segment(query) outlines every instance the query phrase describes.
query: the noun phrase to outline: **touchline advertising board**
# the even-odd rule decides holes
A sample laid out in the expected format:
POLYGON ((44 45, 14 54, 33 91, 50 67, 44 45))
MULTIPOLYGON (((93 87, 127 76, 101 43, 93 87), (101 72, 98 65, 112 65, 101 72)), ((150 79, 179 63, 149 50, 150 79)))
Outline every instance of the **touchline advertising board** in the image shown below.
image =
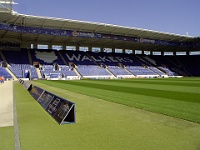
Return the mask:
POLYGON ((31 84, 27 81, 24 81, 20 79, 20 83, 25 87, 36 101, 43 107, 45 111, 55 119, 60 125, 63 124, 75 123, 76 119, 75 112, 75 103, 60 97, 43 89, 38 87, 31 84))

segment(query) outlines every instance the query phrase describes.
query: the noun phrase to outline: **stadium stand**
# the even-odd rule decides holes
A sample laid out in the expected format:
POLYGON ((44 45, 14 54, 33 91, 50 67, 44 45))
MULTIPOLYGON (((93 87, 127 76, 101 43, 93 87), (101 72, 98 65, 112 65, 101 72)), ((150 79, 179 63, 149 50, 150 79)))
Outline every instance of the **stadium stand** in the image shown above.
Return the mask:
POLYGON ((186 75, 192 76, 200 76, 200 55, 192 55, 190 56, 176 56, 173 58, 177 59, 180 70, 185 72, 188 73, 183 75, 188 76, 186 75))
POLYGON ((128 78, 139 77, 170 77, 193 76, 200 76, 199 60, 199 56, 190 56, 190 52, 196 55, 199 55, 200 40, 199 37, 195 37, 149 30, 101 23, 94 23, 82 21, 56 18, 27 15, 22 15, 16 12, 15 13, 7 12, 5 13, 0 13, 0 54, 7 65, 6 70, 10 73, 12 77, 32 79, 43 78, 56 78, 80 77, 96 77, 128 78), (184 52, 186 56, 178 56, 175 54, 184 52), (45 46, 45 49, 38 49, 42 46, 45 46), (170 54, 175 56, 163 56, 170 54), (53 50, 51 49, 60 49, 58 50, 53 50))
POLYGON ((0 76, 4 76, 5 79, 11 79, 12 77, 6 70, 4 67, 0 67, 0 76))
POLYGON ((6 79, 4 80, 11 79, 12 77, 7 71, 4 67, 4 62, 0 54, 0 77, 4 76, 3 77, 6 79))
POLYGON ((66 51, 63 50, 61 51, 60 52, 65 60, 66 60, 66 61, 69 65, 72 61, 75 65, 96 65, 94 61, 92 59, 88 54, 88 53, 80 51, 70 51, 68 50, 66 51))
POLYGON ((26 50, 14 51, 8 50, 10 51, 4 50, 2 52, 6 59, 8 64, 8 68, 9 68, 11 72, 13 72, 16 77, 19 78, 28 78, 32 79, 34 78, 38 78, 35 67, 31 65, 30 65, 28 57, 28 51, 26 50))
POLYGON ((102 76, 111 77, 111 75, 102 67, 95 65, 79 65, 78 64, 77 69, 82 76, 85 77, 95 76, 99 76, 104 77, 102 76))
POLYGON ((107 71, 106 70, 103 66, 99 65, 87 52, 77 51, 60 51, 63 57, 66 61, 68 64, 72 64, 73 65, 75 70, 77 70, 77 71, 82 77, 87 78, 94 78, 98 77, 103 78, 101 77, 108 78, 113 76, 107 71))
POLYGON ((176 66, 170 62, 167 58, 167 56, 163 56, 161 57, 159 56, 154 56, 156 55, 152 56, 145 57, 147 61, 148 60, 150 64, 151 62, 151 65, 155 66, 155 67, 165 74, 169 76, 179 76, 179 74, 173 70, 176 70, 173 68, 176 68, 176 66))
POLYGON ((39 63, 39 67, 43 78, 67 78, 68 76, 72 76, 77 77, 77 74, 74 72, 72 67, 66 65, 62 59, 58 51, 54 50, 46 50, 34 49, 36 50, 31 50, 31 54, 33 62, 37 62, 39 63))
POLYGON ((134 74, 132 74, 124 69, 122 66, 108 66, 108 71, 109 69, 112 73, 113 74, 117 77, 130 77, 134 74))
MULTIPOLYGON (((21 78, 38 79, 38 74, 35 66, 30 64, 30 63, 34 64, 37 63, 39 64, 38 68, 39 68, 43 78, 50 79, 66 79, 69 77, 96 78, 122 78, 145 77, 166 77, 189 76, 200 76, 200 55, 190 56, 167 56, 145 55, 135 55, 118 53, 92 52, 74 51, 60 50, 62 51, 52 50, 30 49, 31 50, 23 49, 18 51, 6 50, 1 51, 6 60, 8 64, 8 68, 12 71, 17 78, 21 78)), ((12 76, 7 72, 5 68, 1 67, 1 75, 3 75, 7 78, 12 78, 12 76)), ((1 56, 0 58, 0 62, 4 62, 1 56)))
POLYGON ((98 65, 107 69, 107 71, 114 75, 116 77, 130 77, 132 76, 133 78, 133 74, 132 74, 124 69, 124 67, 120 61, 113 55, 115 54, 107 53, 102 53, 104 52, 99 53, 87 52, 90 56, 98 65))

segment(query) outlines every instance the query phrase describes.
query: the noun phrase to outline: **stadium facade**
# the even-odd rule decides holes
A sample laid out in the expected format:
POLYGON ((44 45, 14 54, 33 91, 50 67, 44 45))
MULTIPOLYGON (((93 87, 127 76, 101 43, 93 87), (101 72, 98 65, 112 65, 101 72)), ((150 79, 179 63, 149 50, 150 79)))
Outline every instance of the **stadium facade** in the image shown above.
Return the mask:
POLYGON ((44 17, 20 14, 12 10, 13 0, 0 0, 0 61, 1 69, 11 75, 6 78, 27 78, 31 79, 46 78, 64 79, 73 78, 77 79, 82 78, 121 78, 144 77, 157 77, 200 76, 200 64, 199 60, 200 48, 200 41, 199 37, 194 37, 188 36, 129 27, 100 23, 82 21, 59 18, 44 17))

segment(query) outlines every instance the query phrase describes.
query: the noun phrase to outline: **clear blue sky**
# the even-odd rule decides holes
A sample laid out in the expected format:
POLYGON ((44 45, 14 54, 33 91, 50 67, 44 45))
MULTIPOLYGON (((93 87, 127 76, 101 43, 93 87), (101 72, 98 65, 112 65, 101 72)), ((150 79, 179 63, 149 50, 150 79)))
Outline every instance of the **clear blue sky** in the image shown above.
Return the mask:
POLYGON ((61 18, 78 20, 105 23, 117 25, 133 27, 166 32, 179 34, 186 35, 186 32, 188 32, 190 36, 196 36, 200 37, 200 0, 13 0, 19 4, 14 6, 14 10, 20 13, 25 14, 40 16, 56 17, 61 18))

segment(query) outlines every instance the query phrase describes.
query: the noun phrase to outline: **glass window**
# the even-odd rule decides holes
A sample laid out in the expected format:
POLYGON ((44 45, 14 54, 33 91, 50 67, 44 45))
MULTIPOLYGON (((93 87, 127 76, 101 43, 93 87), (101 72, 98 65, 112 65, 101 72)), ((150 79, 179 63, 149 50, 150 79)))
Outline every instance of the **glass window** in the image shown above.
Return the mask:
POLYGON ((52 49, 57 50, 62 50, 62 46, 60 45, 52 45, 52 49))
POLYGON ((161 52, 154 51, 152 54, 155 55, 161 55, 161 52))
POLYGON ((173 55, 173 52, 164 52, 164 55, 173 55))
POLYGON ((99 47, 92 47, 92 52, 100 52, 101 50, 101 48, 99 47))
POLYGON ((142 51, 140 50, 135 50, 135 54, 142 54, 142 51))
POLYGON ((115 52, 116 53, 123 53, 123 50, 121 49, 117 49, 116 47, 115 52))
POLYGON ((188 54, 191 55, 200 55, 200 51, 192 51, 188 54))
POLYGON ((176 55, 186 55, 186 52, 176 52, 176 55))
POLYGON ((125 53, 128 54, 132 54, 133 52, 133 50, 125 49, 125 53))
POLYGON ((146 55, 150 55, 150 51, 144 51, 145 56, 146 55))
POLYGON ((112 48, 104 48, 104 52, 108 53, 112 53, 112 48))
POLYGON ((89 48, 87 47, 79 47, 79 51, 84 51, 85 52, 89 50, 89 48))
POLYGON ((76 51, 76 46, 66 46, 66 50, 71 50, 76 51))
POLYGON ((31 44, 31 49, 34 49, 34 44, 31 44))
POLYGON ((48 45, 38 44, 37 47, 37 49, 48 49, 48 45))

